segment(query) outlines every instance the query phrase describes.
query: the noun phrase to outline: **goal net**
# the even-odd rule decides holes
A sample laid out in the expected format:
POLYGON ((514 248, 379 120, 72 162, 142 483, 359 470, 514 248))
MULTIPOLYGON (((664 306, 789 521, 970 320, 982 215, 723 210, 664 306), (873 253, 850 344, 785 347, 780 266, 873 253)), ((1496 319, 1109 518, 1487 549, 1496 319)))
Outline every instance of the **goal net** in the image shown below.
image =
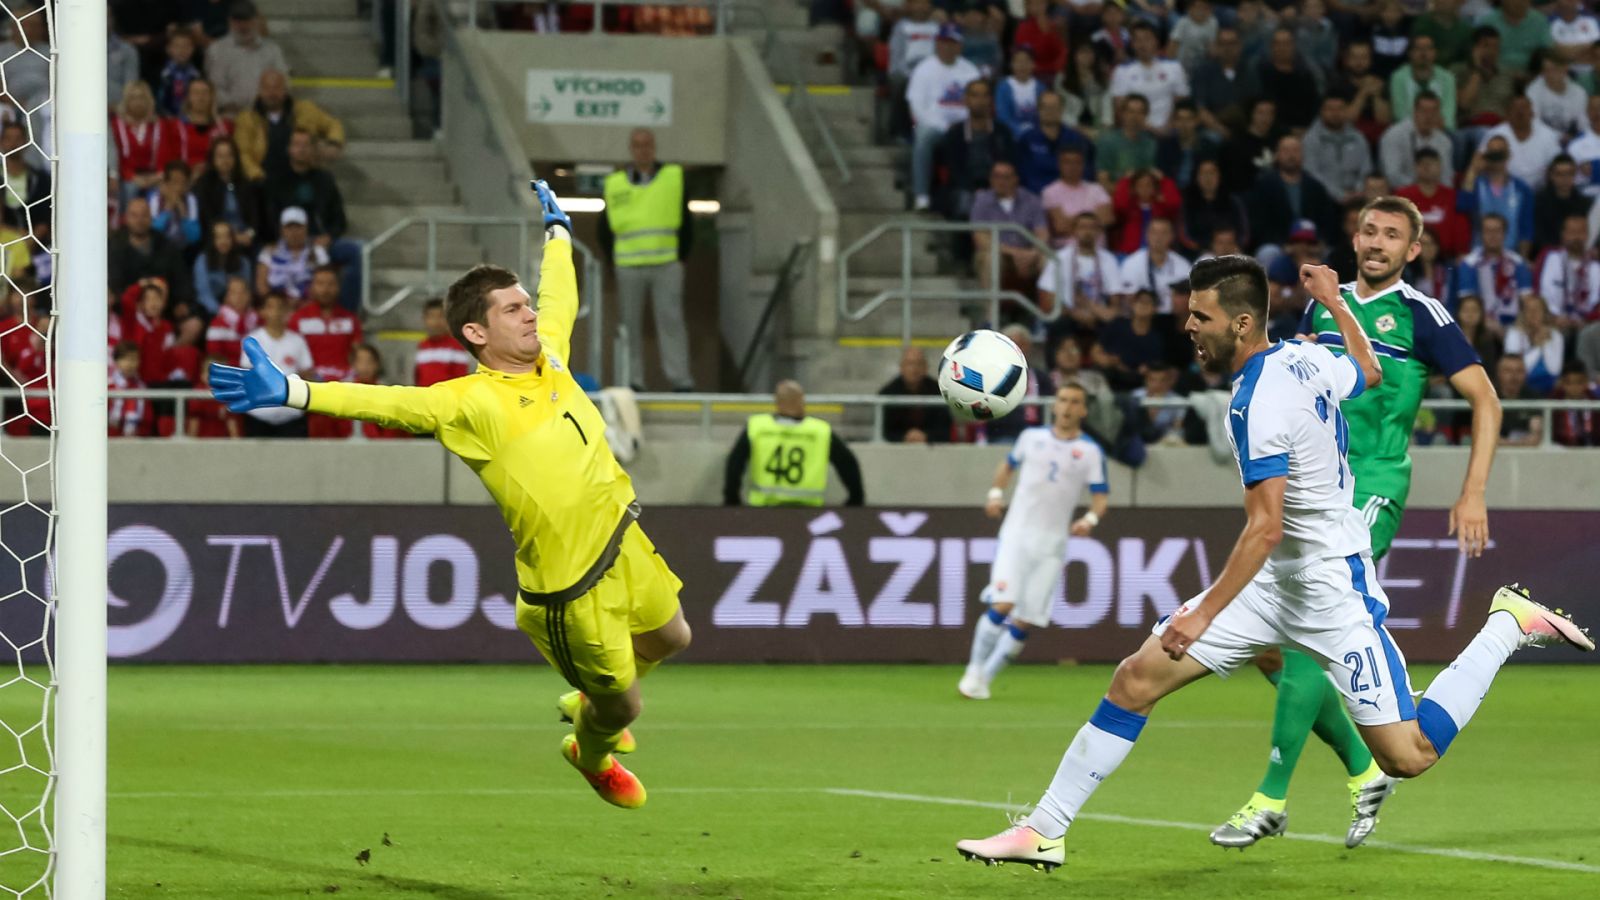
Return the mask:
POLYGON ((102 0, 0 0, 0 290, 0 541, 0 897, 55 897, 64 900, 101 900, 105 889, 105 719, 107 342, 107 198, 106 5, 102 0))
POLYGON ((52 53, 50 11, 38 0, 5 0, 0 21, 8 39, 1 45, 4 97, 0 99, 0 149, 4 154, 4 192, 0 196, 0 358, 5 373, 3 422, 0 426, 0 640, 0 660, 6 663, 0 676, 0 897, 49 896, 52 870, 55 755, 52 739, 56 675, 50 637, 54 609, 49 554, 53 541, 54 347, 52 200, 52 53))

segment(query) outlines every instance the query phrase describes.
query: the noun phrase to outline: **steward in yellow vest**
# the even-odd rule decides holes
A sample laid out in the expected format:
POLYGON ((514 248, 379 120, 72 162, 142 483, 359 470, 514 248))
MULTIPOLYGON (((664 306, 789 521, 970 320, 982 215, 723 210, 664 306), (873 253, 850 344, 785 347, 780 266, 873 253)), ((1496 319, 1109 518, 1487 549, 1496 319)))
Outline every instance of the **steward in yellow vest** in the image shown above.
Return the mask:
POLYGON ((684 173, 679 165, 657 163, 654 133, 640 127, 629 135, 630 164, 606 177, 604 184, 605 214, 600 218, 598 238, 602 250, 614 263, 618 299, 627 346, 617 376, 641 390, 647 382, 642 337, 645 300, 653 307, 661 369, 673 391, 694 390, 688 333, 683 307, 684 260, 690 251, 693 229, 685 198, 684 173))
POLYGON ((729 454, 725 471, 724 505, 739 506, 741 486, 749 469, 749 482, 746 500, 749 506, 823 506, 830 464, 836 469, 848 493, 847 506, 860 506, 865 502, 858 461, 845 443, 833 433, 827 421, 805 415, 804 391, 798 383, 788 379, 778 384, 774 396, 775 414, 753 415, 729 454))

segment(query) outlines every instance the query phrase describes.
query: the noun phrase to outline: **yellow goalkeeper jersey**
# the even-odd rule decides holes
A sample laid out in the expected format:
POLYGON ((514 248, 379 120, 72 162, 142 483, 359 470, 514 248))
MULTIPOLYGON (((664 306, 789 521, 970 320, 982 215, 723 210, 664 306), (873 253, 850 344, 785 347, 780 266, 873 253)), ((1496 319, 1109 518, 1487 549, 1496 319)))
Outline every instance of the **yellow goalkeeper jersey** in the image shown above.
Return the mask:
POLYGON ((538 294, 538 333, 543 347, 542 360, 528 373, 510 374, 479 367, 473 374, 424 387, 321 383, 310 384, 308 411, 378 423, 383 426, 431 434, 475 471, 501 511, 516 544, 516 566, 521 589, 534 594, 557 593, 577 584, 603 554, 635 498, 630 479, 609 450, 602 416, 571 375, 566 364, 578 303, 570 240, 552 237, 545 244, 538 294))

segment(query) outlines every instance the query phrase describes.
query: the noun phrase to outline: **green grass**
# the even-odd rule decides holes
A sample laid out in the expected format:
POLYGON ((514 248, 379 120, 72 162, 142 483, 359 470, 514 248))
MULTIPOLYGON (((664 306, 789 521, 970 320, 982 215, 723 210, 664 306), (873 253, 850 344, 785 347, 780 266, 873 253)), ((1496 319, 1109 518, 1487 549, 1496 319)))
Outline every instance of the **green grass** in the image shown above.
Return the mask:
MULTIPOLYGON (((1600 890, 1600 755, 1599 668, 1525 666, 1509 669, 1438 771, 1403 786, 1387 808, 1376 839, 1408 847, 1445 848, 1582 863, 1588 872, 1280 839, 1242 853, 1216 850, 1199 831, 1087 819, 1074 825, 1066 867, 1049 876, 1017 866, 991 870, 959 860, 952 842, 1003 828, 999 809, 832 794, 832 787, 996 803, 1034 801, 1109 678, 1109 667, 1020 667, 1007 673, 988 704, 960 701, 951 667, 665 667, 649 682, 633 767, 653 792, 648 807, 631 813, 603 805, 558 756, 553 701, 561 686, 553 672, 532 663, 521 667, 123 667, 111 671, 109 894, 121 898, 274 898, 325 894, 465 900, 620 897, 1328 897, 1595 896, 1600 890)), ((1253 791, 1265 754, 1272 692, 1259 677, 1198 683, 1160 707, 1131 758, 1093 799, 1086 813, 1211 825, 1231 812, 1253 791)), ((1291 800, 1291 834, 1342 836, 1347 814, 1342 770, 1312 739, 1291 800)), ((22 862, 0 859, 0 880, 11 884, 22 862)), ((18 784, 0 779, 7 808, 18 802, 18 784)), ((8 722, 22 704, 0 694, 8 722)))

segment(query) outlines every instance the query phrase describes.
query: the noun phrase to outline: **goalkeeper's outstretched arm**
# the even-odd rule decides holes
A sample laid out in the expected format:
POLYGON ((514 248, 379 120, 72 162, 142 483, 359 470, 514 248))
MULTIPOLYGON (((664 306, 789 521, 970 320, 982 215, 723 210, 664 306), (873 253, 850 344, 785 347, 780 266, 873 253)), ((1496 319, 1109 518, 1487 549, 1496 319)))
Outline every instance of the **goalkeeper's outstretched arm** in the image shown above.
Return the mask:
POLYGON ((312 384, 279 369, 254 338, 245 338, 243 349, 253 368, 248 369, 213 363, 209 372, 213 396, 237 414, 260 408, 284 406, 321 414, 372 422, 387 428, 398 428, 417 433, 433 433, 459 415, 460 393, 441 384, 428 387, 385 386, 329 382, 312 384))

